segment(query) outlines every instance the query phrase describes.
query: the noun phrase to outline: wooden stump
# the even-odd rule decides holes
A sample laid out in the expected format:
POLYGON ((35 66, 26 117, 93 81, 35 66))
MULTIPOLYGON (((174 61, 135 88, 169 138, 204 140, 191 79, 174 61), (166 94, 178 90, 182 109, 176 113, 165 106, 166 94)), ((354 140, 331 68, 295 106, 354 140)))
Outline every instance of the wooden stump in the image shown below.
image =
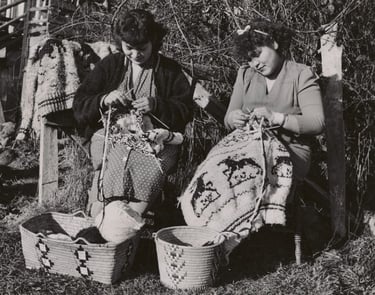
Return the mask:
POLYGON ((326 28, 326 32, 321 38, 322 74, 326 83, 323 100, 326 120, 326 129, 328 160, 328 176, 330 200, 332 228, 335 237, 343 238, 347 235, 346 220, 346 207, 345 184, 345 136, 343 116, 342 83, 342 46, 338 46, 336 42, 336 36, 338 27, 336 23, 326 28))

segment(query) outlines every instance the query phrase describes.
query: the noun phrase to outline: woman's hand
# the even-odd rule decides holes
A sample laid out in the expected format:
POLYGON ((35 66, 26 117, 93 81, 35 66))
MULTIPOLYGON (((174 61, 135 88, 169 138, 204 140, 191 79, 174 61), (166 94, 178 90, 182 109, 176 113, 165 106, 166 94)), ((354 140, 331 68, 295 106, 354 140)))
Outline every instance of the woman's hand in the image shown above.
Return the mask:
POLYGON ((126 98, 122 91, 114 90, 108 94, 105 97, 104 95, 103 105, 107 107, 111 106, 120 105, 126 105, 126 98))
POLYGON ((268 109, 265 107, 259 107, 254 109, 253 108, 252 117, 254 117, 260 120, 262 117, 266 119, 271 123, 272 123, 273 116, 273 112, 268 109))
POLYGON ((233 110, 233 111, 229 113, 227 121, 230 127, 231 126, 233 128, 240 128, 244 126, 249 119, 250 117, 250 115, 243 112, 243 111, 239 109, 237 110, 233 110))
POLYGON ((209 96, 197 95, 196 94, 193 98, 194 102, 199 106, 204 109, 208 105, 209 101, 209 96))
POLYGON ((253 118, 257 118, 259 121, 262 117, 266 119, 267 119, 270 125, 277 125, 282 126, 285 121, 285 115, 281 113, 275 112, 272 111, 265 107, 258 107, 253 110, 251 116, 253 118))
POLYGON ((153 110, 153 106, 151 98, 147 97, 143 97, 136 100, 132 103, 132 105, 136 110, 140 112, 147 113, 153 110))

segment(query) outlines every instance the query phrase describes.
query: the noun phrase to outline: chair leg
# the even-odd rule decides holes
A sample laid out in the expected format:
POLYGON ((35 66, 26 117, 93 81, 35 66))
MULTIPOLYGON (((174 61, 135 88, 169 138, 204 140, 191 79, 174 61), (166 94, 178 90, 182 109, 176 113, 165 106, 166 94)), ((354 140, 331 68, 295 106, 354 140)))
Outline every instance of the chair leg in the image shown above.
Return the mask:
POLYGON ((298 202, 295 207, 296 214, 295 217, 295 231, 294 236, 295 250, 295 254, 296 264, 299 265, 301 264, 302 248, 301 244, 302 242, 302 224, 300 208, 300 204, 298 202))
POLYGON ((39 197, 38 204, 41 205, 43 201, 54 196, 56 194, 58 187, 58 148, 57 129, 53 127, 48 126, 44 117, 41 122, 40 147, 39 172, 39 197))
POLYGON ((301 234, 296 232, 294 235, 295 249, 295 254, 296 264, 299 265, 301 264, 301 253, 302 255, 301 246, 301 234))

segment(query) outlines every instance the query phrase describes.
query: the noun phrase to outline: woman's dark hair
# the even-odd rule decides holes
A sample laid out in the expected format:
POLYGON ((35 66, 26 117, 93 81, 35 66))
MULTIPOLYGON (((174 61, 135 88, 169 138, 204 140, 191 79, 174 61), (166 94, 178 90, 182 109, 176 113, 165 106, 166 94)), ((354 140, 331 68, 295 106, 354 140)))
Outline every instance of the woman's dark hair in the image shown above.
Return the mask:
POLYGON ((162 38, 166 35, 167 31, 163 26, 155 21, 153 15, 149 12, 145 10, 141 9, 134 9, 132 10, 125 10, 120 12, 116 19, 112 28, 113 35, 118 47, 121 48, 121 42, 124 41, 128 43, 133 46, 139 46, 151 41, 152 43, 154 53, 158 51, 162 44, 162 38))
POLYGON ((280 23, 273 23, 265 21, 256 21, 251 24, 250 30, 246 30, 242 33, 236 33, 234 37, 234 41, 235 53, 236 57, 241 61, 247 61, 252 58, 253 53, 257 47, 268 46, 272 46, 275 40, 279 46, 277 50, 279 54, 284 56, 287 55, 293 33, 293 31, 284 25, 280 23))

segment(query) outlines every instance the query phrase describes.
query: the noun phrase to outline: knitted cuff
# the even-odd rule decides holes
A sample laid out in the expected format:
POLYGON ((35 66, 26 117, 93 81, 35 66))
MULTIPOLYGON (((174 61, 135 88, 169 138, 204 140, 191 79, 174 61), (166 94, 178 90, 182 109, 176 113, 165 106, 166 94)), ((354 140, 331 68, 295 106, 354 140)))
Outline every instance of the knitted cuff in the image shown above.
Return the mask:
POLYGON ((170 131, 169 132, 168 137, 163 141, 166 143, 167 143, 171 142, 174 138, 174 133, 170 131))
POLYGON ((274 112, 272 118, 272 125, 276 125, 282 127, 285 122, 286 115, 282 113, 274 112))

